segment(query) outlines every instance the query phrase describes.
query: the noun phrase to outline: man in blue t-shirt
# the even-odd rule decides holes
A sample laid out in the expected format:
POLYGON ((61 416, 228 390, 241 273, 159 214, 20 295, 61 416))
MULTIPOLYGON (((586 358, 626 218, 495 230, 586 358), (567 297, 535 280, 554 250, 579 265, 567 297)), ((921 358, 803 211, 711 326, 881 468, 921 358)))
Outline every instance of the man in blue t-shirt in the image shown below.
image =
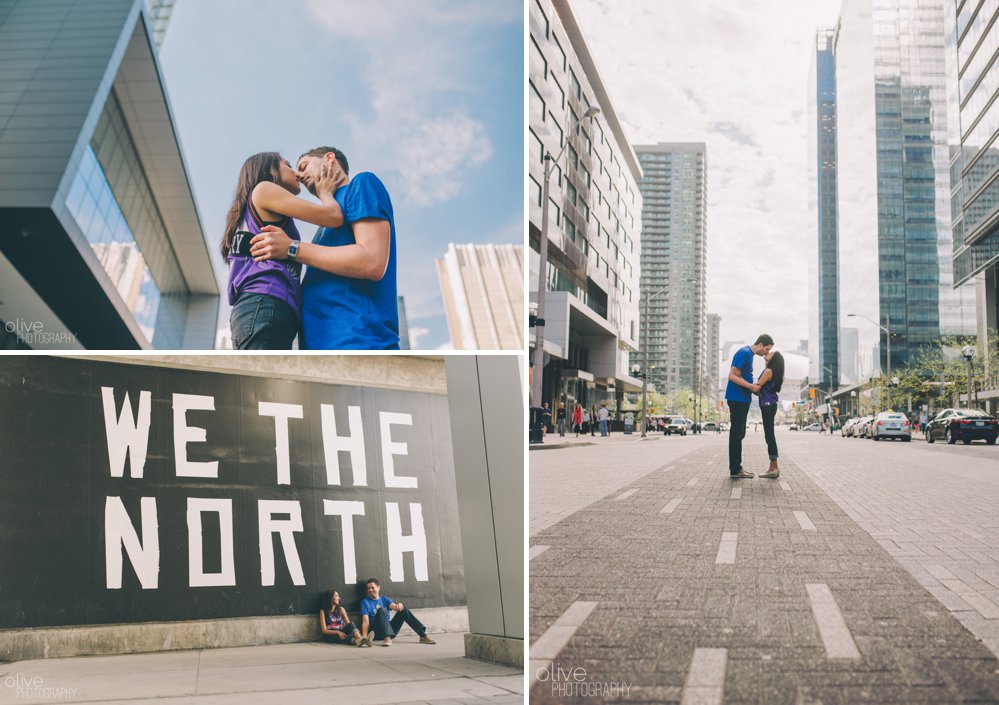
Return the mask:
POLYGON ((367 597, 361 601, 361 644, 367 643, 370 645, 369 631, 374 631, 374 638, 383 641, 383 646, 392 646, 392 638, 396 636, 403 623, 407 624, 419 635, 421 644, 436 644, 435 640, 427 635, 425 626, 400 602, 394 602, 388 597, 380 596, 380 585, 377 579, 372 578, 367 581, 367 597), (390 621, 387 614, 391 611, 397 612, 390 621))
MULTIPOLYGON (((267 226, 253 239, 255 256, 261 253, 272 259, 292 259, 306 266, 302 286, 302 328, 299 344, 300 349, 327 350, 376 350, 399 349, 399 330, 396 279, 396 242, 393 209, 387 189, 374 173, 364 172, 355 176, 333 195, 344 213, 344 225, 338 228, 319 228, 311 243, 301 243, 294 252, 291 241, 279 227, 267 226)), ((297 169, 299 181, 314 194, 314 183, 323 165, 335 162, 349 175, 347 158, 339 149, 324 146, 309 150, 298 159, 297 169)))
POLYGON ((753 355, 765 356, 774 345, 773 339, 767 334, 761 334, 753 345, 745 345, 737 351, 732 361, 725 396, 730 412, 729 462, 730 474, 732 478, 750 478, 755 475, 742 469, 742 442, 745 435, 747 418, 752 399, 752 394, 758 393, 760 389, 759 385, 753 383, 753 355))

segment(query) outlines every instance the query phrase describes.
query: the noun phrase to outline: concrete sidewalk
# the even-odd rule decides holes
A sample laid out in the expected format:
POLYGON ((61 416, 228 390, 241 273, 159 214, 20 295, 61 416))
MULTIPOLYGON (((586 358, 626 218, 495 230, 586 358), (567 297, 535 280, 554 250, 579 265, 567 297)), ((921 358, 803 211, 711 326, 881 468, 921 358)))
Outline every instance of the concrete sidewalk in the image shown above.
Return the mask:
POLYGON ((29 702, 64 703, 154 703, 158 705, 193 705, 197 703, 216 705, 297 705, 305 703, 360 703, 367 705, 390 703, 426 703, 511 705, 524 702, 523 673, 516 669, 464 658, 463 634, 434 635, 438 645, 419 645, 416 635, 403 635, 388 649, 376 643, 371 649, 315 642, 280 645, 103 657, 85 657, 0 663, 0 704, 29 702))

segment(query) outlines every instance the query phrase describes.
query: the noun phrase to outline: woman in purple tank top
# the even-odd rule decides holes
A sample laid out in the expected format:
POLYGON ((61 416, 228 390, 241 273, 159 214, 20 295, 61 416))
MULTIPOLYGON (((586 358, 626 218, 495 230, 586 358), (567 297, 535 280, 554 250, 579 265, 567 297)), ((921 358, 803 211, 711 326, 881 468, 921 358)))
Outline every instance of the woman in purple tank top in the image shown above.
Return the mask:
POLYGON ((770 462, 769 468, 767 473, 760 475, 761 478, 775 478, 779 477, 778 458, 778 450, 775 435, 775 419, 779 399, 778 395, 782 386, 784 375, 784 358, 780 352, 772 351, 766 354, 766 368, 756 383, 760 384, 759 401, 770 462))
POLYGON ((251 156, 242 166, 232 204, 227 216, 221 247, 222 255, 229 267, 228 300, 231 307, 230 325, 233 347, 238 350, 265 349, 291 349, 299 328, 301 312, 300 266, 295 260, 300 237, 292 217, 325 227, 340 227, 343 223, 343 212, 333 196, 338 187, 346 182, 346 176, 337 163, 324 168, 315 183, 316 194, 323 203, 317 204, 297 197, 301 190, 300 182, 289 162, 277 153, 267 152, 251 156), (285 260, 256 261, 250 254, 250 240, 269 226, 281 227, 295 242, 285 260))
MULTIPOLYGON (((341 598, 338 591, 333 590, 327 593, 324 603, 326 608, 320 610, 320 624, 322 633, 326 641, 333 643, 352 643, 357 646, 362 646, 361 634, 356 625, 350 621, 349 617, 341 604, 341 598)), ((370 639, 365 646, 370 646, 370 639)))

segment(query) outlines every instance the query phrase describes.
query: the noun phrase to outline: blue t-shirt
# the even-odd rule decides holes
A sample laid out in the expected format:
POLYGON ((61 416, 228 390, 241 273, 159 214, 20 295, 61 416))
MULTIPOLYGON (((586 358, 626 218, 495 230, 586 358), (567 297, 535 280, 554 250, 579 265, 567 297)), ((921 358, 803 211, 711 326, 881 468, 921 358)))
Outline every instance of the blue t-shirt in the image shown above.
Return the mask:
POLYGON ((387 220, 390 225, 390 248, 386 272, 381 280, 356 279, 329 273, 314 267, 307 267, 302 284, 302 334, 299 345, 302 349, 325 350, 357 349, 362 350, 399 349, 399 337, 396 277, 396 239, 392 203, 384 185, 373 173, 365 172, 356 175, 349 184, 338 189, 335 196, 343 211, 345 224, 338 228, 320 228, 312 242, 324 246, 339 246, 356 244, 350 224, 365 218, 387 220))
MULTIPOLYGON (((742 371, 742 378, 749 383, 753 383, 753 353, 751 347, 747 345, 739 349, 732 360, 731 367, 738 368, 742 371)), ((726 388, 725 399, 729 401, 745 402, 748 403, 752 401, 752 393, 747 389, 729 380, 726 388)))
POLYGON ((370 617, 374 617, 378 608, 383 607, 388 610, 393 601, 389 598, 385 596, 380 596, 377 600, 373 600, 370 598, 364 598, 361 602, 361 615, 366 615, 370 617))

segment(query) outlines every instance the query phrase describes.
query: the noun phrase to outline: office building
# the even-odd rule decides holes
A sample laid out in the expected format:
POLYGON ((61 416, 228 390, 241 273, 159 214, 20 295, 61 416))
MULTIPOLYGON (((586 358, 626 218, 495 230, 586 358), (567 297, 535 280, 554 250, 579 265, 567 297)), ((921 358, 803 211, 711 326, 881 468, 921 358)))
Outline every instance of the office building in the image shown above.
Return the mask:
POLYGON ((809 260, 809 336, 816 344, 810 349, 808 377, 827 387, 832 379, 834 386, 839 384, 839 282, 836 159, 836 70, 833 52, 834 30, 818 30, 809 77, 808 105, 809 111, 809 212, 811 226, 809 236, 810 255, 809 260))
POLYGON ((408 350, 412 349, 408 323, 408 317, 406 312, 404 296, 397 296, 397 309, 399 324, 399 335, 400 339, 399 346, 400 350, 408 350))
POLYGON ((68 349, 212 348, 215 340, 222 265, 219 256, 207 246, 174 123, 144 4, 141 0, 96 0, 92 2, 11 0, 0 5, 0 62, 5 74, 0 86, 0 210, 7 233, 0 240, 0 312, 6 347, 68 349))
POLYGON ((720 390, 719 368, 722 360, 721 356, 720 325, 721 319, 720 315, 708 313, 706 317, 706 331, 705 362, 703 376, 702 392, 705 408, 709 406, 716 407, 721 397, 720 390))
POLYGON ((529 164, 528 173, 530 262, 529 287, 532 299, 536 301, 539 276, 545 153, 559 157, 549 181, 547 266, 545 271, 544 346, 545 361, 541 401, 553 402, 559 398, 589 404, 606 402, 619 410, 625 393, 641 391, 641 382, 629 373, 629 353, 638 349, 640 228, 642 201, 637 185, 642 172, 567 0, 531 0, 529 7, 529 164), (583 117, 590 106, 601 110, 593 119, 583 117))
MULTIPOLYGON (((946 0, 845 0, 833 39, 836 91, 836 161, 839 251, 840 327, 857 329, 857 368, 872 376, 887 370, 887 333, 883 328, 891 330, 891 368, 897 369, 912 361, 922 346, 938 346, 941 336, 966 334, 974 331, 974 302, 971 290, 954 287, 953 256, 954 244, 950 208, 951 189, 944 20, 946 0)), ((852 384, 859 380, 847 378, 840 369, 840 384, 852 384)))
POLYGON ((494 349, 523 350, 524 310, 524 294, 523 245, 468 244, 462 245, 450 244, 447 252, 436 264, 453 348, 457 350, 489 350, 494 349))
POLYGON ((638 184, 642 199, 640 307, 641 329, 638 352, 632 354, 632 363, 643 364, 648 346, 648 376, 661 394, 681 390, 699 391, 704 370, 706 335, 705 295, 706 291, 706 148, 704 143, 659 143, 634 146, 643 174, 638 184))
MULTIPOLYGON (((999 327, 999 215, 999 100, 999 65, 995 60, 995 47, 999 41, 999 6, 983 0, 967 0, 962 3, 947 2, 947 32, 951 70, 948 74, 954 78, 950 100, 952 173, 956 175, 953 193, 954 265, 956 286, 975 289, 977 314, 976 331, 979 337, 979 354, 998 345, 996 332, 999 327)), ((979 392, 979 399, 988 399, 993 412, 999 402, 999 390, 994 389, 979 392)), ((999 371, 989 368, 989 375, 994 379, 999 371)))

